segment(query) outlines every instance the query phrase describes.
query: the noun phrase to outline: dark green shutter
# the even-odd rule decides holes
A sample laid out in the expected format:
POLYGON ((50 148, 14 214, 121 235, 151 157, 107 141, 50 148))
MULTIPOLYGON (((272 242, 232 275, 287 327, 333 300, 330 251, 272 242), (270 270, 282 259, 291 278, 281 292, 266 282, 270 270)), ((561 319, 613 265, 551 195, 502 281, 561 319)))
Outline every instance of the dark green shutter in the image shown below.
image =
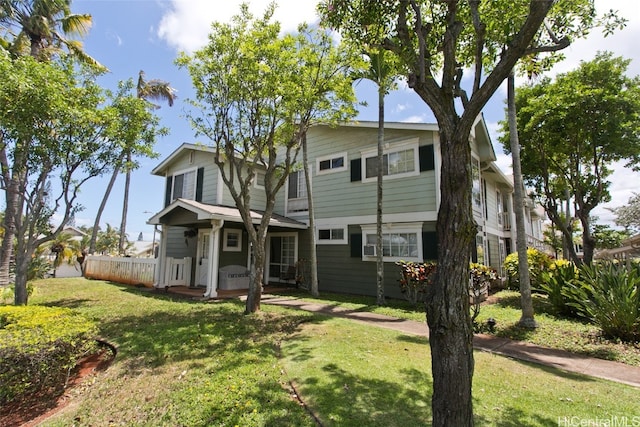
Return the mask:
POLYGON ((351 182, 360 181, 361 181, 362 177, 362 165, 361 158, 359 158, 351 160, 351 172, 350 170, 351 176, 351 182))
POLYGON ((166 179, 165 200, 165 202, 164 207, 168 206, 171 202, 172 186, 173 181, 173 177, 169 175, 166 179))
POLYGON ((196 187, 195 200, 198 202, 202 202, 203 188, 204 167, 201 167, 197 169, 197 174, 196 187))
POLYGON ((425 261, 436 261, 438 256, 438 247, 437 236, 436 232, 427 231, 422 233, 423 257, 425 261))
POLYGON ((357 233, 359 234, 351 234, 350 237, 350 256, 353 258, 362 258, 362 234, 357 233))
POLYGON ((432 145, 419 146, 419 157, 420 171, 427 171, 435 169, 434 150, 434 146, 432 145))

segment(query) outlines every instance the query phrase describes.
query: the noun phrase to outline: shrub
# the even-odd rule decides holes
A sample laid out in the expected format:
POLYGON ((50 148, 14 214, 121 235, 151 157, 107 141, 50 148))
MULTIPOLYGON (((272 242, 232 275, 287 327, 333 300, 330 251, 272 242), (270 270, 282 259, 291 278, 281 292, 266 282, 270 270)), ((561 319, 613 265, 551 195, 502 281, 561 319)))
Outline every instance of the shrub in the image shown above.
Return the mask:
POLYGON ((586 265, 581 268, 578 284, 572 287, 577 299, 572 304, 580 314, 596 324, 606 337, 618 338, 624 341, 640 341, 640 269, 634 266, 630 268, 614 262, 603 262, 592 265, 586 265))
POLYGON ((63 388, 70 372, 80 358, 95 349, 95 336, 97 329, 94 323, 68 309, 33 306, 2 306, 0 310, 0 404, 14 400, 24 395, 37 392, 55 392, 63 388))
MULTIPOLYGON (((531 288, 539 288, 541 280, 540 277, 540 273, 549 269, 553 260, 549 255, 534 248, 529 248, 527 251, 527 255, 531 288)), ((515 290, 519 290, 519 277, 518 254, 516 252, 510 254, 505 258, 504 267, 508 277, 508 288, 515 290)))
POLYGON ((551 263, 549 269, 540 273, 538 286, 535 290, 547 295, 547 299, 556 313, 560 315, 577 316, 578 314, 575 308, 576 300, 580 298, 574 291, 579 275, 579 271, 572 262, 565 260, 557 260, 551 263))
POLYGON ((399 261, 395 263, 401 267, 400 274, 401 277, 399 281, 400 290, 408 301, 415 305, 419 302, 424 302, 426 288, 431 282, 432 276, 436 269, 436 262, 427 262, 423 263, 413 262, 399 261))

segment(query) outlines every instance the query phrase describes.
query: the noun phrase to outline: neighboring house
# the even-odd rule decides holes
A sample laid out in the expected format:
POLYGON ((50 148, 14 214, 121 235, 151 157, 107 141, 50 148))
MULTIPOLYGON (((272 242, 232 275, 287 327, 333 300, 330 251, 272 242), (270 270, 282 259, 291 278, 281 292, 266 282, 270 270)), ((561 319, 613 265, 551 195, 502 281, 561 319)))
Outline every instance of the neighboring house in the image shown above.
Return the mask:
MULTIPOLYGON (((165 207, 147 222, 153 225, 160 225, 159 267, 156 274, 156 287, 170 286, 172 277, 181 273, 180 268, 188 269, 189 284, 203 288, 204 296, 215 297, 218 291, 248 284, 247 270, 251 263, 251 250, 241 217, 213 159, 214 149, 202 145, 182 144, 151 172, 166 179, 165 207)), ((376 233, 376 162, 377 122, 355 122, 335 127, 317 126, 310 129, 307 136, 315 213, 319 287, 321 291, 376 295, 375 237, 376 233)), ((401 297, 398 285, 399 269, 394 263, 399 260, 420 261, 437 259, 436 219, 440 201, 440 143, 437 124, 386 123, 384 157, 383 247, 385 263, 385 294, 391 297, 401 297)), ((473 260, 500 269, 505 256, 516 247, 512 243, 515 233, 512 203, 512 182, 495 166, 496 157, 484 121, 480 116, 474 127, 470 140, 473 156, 473 209, 478 231, 473 260)), ((265 283, 291 282, 295 275, 308 279, 309 240, 307 196, 303 170, 292 173, 278 197, 268 232, 265 283)), ((265 198, 258 176, 252 195, 255 223, 259 222, 265 198)), ((532 208, 528 213, 530 229, 537 239, 541 239, 541 230, 532 208)))

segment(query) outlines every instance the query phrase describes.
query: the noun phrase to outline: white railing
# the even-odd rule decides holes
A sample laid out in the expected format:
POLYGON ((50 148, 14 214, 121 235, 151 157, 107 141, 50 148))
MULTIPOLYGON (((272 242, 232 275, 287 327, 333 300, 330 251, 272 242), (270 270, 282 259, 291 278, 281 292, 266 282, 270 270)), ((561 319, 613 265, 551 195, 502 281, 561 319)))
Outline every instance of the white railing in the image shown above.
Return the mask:
POLYGON ((192 258, 188 257, 184 258, 166 258, 167 265, 165 271, 165 275, 164 286, 191 286, 191 272, 192 258))

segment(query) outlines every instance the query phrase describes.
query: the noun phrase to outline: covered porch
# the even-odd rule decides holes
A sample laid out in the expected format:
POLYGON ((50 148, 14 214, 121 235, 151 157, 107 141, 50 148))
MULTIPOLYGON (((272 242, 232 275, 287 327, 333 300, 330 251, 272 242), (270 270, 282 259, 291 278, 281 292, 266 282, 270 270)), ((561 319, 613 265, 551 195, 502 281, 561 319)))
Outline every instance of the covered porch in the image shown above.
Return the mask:
MULTIPOLYGON (((148 223, 155 226, 160 226, 160 242, 158 258, 158 266, 154 280, 154 287, 169 290, 185 288, 196 297, 209 298, 217 298, 224 295, 234 295, 248 288, 253 262, 248 233, 238 209, 230 206, 212 205, 186 199, 178 199, 149 219, 148 223), (181 281, 173 281, 173 274, 181 276, 181 281), (175 266, 183 266, 181 270, 175 266)), ((282 274, 298 261, 299 234, 308 228, 306 224, 286 217, 274 214, 270 219, 266 247, 267 256, 264 283, 279 282, 282 274)), ((261 222, 263 215, 262 211, 251 211, 251 220, 256 226, 261 222)))

